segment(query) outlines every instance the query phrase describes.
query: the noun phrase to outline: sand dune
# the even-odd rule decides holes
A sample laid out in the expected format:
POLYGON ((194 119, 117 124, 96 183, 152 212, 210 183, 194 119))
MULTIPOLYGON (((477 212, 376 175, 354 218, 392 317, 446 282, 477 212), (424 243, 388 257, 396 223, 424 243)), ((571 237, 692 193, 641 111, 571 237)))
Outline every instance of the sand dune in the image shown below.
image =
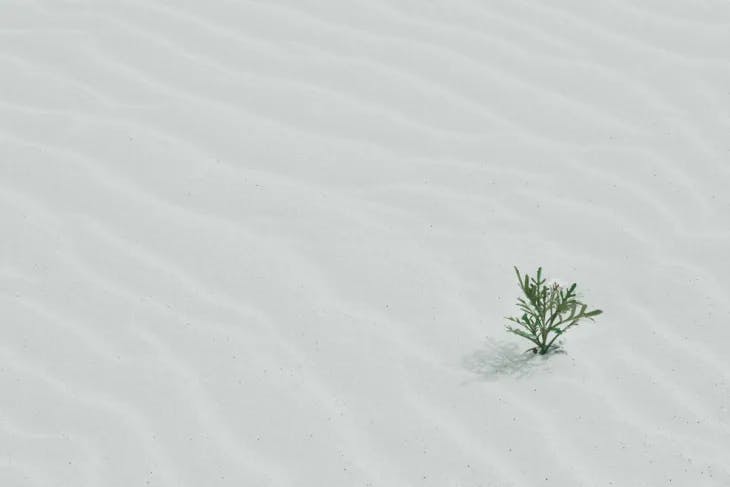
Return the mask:
POLYGON ((730 310, 730 139, 730 8, 725 2, 435 1, 73 1, 4 2, 0 8, 0 304, 0 486, 594 486, 730 486, 730 362, 727 357, 730 310), (512 265, 579 283, 587 301, 605 314, 569 333, 564 354, 538 358, 523 352, 527 345, 505 333, 503 316, 513 313, 517 291, 512 265))

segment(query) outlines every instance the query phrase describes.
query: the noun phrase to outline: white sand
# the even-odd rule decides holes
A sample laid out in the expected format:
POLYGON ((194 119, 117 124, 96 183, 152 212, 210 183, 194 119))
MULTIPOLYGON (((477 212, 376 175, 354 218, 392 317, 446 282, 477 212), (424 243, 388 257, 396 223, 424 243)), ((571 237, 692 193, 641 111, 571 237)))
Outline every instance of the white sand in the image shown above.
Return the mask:
POLYGON ((515 0, 17 1, 0 1, 0 486, 333 486, 729 486, 730 476, 730 6, 725 0, 560 1, 515 0), (546 358, 519 354, 530 345, 503 331, 518 293, 512 265, 531 272, 541 264, 550 277, 578 284, 585 300, 606 314, 568 333, 564 354, 546 358))

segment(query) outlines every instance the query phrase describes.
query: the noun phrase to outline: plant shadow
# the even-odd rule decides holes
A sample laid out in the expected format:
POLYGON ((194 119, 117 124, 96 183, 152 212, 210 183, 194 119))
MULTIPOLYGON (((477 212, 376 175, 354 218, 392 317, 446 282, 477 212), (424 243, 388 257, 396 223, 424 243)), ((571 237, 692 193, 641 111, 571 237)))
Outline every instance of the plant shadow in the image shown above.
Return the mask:
POLYGON ((544 366, 549 355, 566 353, 558 349, 545 355, 537 355, 520 347, 517 344, 488 339, 481 348, 462 358, 462 366, 467 370, 478 376, 483 380, 496 380, 502 377, 524 378, 532 374, 535 370, 544 366))

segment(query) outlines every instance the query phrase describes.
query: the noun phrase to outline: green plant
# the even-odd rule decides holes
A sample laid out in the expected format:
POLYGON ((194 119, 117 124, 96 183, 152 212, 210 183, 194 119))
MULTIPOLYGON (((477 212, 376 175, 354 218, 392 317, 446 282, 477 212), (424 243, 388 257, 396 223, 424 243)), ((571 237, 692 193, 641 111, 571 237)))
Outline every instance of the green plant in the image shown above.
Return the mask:
POLYGON ((557 283, 546 284, 546 280, 542 276, 542 267, 538 268, 535 278, 526 275, 522 276, 519 270, 515 267, 520 287, 525 297, 519 297, 517 305, 523 313, 520 317, 507 317, 506 319, 517 324, 519 328, 507 325, 506 330, 532 342, 536 346, 528 350, 543 355, 553 348, 557 348, 554 341, 572 327, 577 325, 581 319, 587 318, 593 320, 594 316, 601 314, 602 310, 587 311, 587 306, 576 298, 576 283, 571 284, 568 288, 563 288, 557 283))

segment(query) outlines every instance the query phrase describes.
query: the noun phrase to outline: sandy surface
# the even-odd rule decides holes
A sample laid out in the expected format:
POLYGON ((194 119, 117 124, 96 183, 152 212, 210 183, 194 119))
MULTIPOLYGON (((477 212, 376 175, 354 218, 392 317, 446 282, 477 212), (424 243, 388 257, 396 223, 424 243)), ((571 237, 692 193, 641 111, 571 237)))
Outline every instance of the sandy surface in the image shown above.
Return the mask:
POLYGON ((730 486, 730 72, 730 5, 725 1, 445 0, 97 1, 0 1, 0 486, 292 486, 330 487, 625 486, 730 486), (563 355, 536 358, 520 353, 529 345, 503 331, 518 294, 513 264, 529 272, 541 264, 549 276, 578 284, 585 300, 605 314, 569 333, 563 355))

